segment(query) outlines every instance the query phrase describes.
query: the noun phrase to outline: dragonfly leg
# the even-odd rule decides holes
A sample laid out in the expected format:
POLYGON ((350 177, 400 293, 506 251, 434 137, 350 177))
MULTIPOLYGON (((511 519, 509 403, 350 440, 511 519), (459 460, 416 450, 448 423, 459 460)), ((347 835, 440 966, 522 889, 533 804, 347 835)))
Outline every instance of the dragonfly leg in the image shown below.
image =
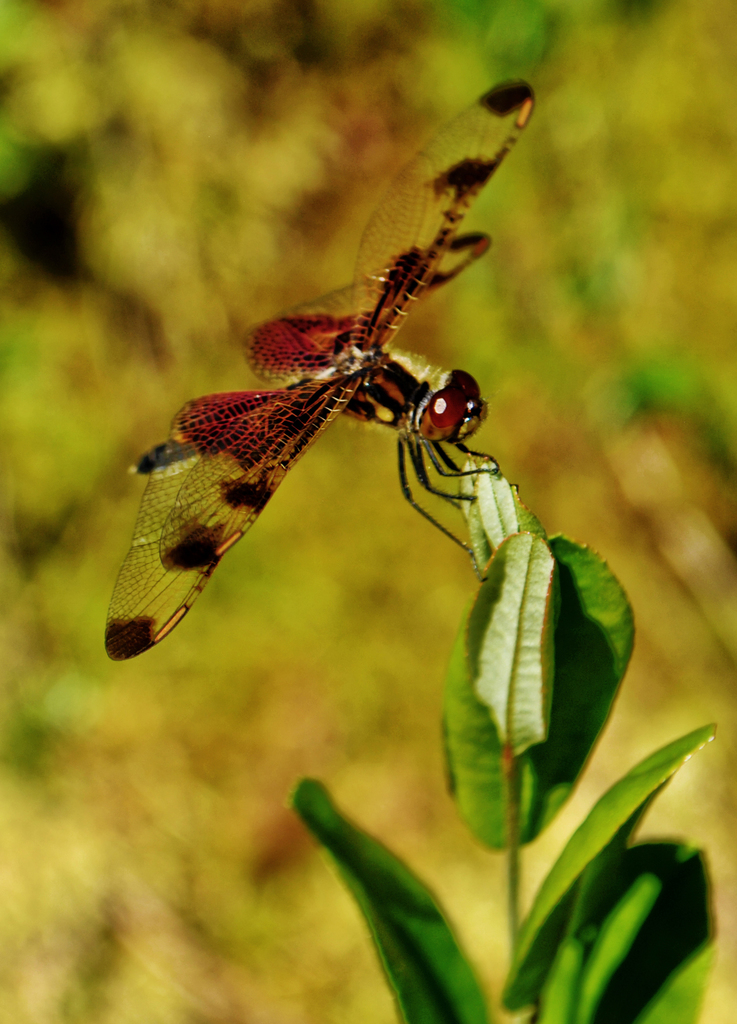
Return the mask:
MULTIPOLYGON (((428 492, 439 496, 451 502, 454 506, 459 507, 457 503, 460 500, 475 500, 474 495, 452 494, 435 488, 431 483, 427 474, 423 453, 423 445, 411 434, 406 441, 411 460, 419 483, 428 492)), ((443 473, 442 476, 452 476, 456 474, 443 473)))
MULTIPOLYGON (((482 457, 493 462, 493 466, 485 466, 463 471, 447 453, 439 442, 431 442, 422 437, 420 441, 438 474, 442 476, 455 478, 475 475, 479 473, 489 473, 495 476, 499 471, 498 465, 492 457, 484 455, 482 457), (441 460, 447 468, 444 469, 441 460)), ((468 452, 464 447, 464 454, 477 454, 468 452)))
POLYGON ((438 473, 443 476, 455 476, 462 475, 463 472, 450 456, 443 448, 441 442, 431 442, 422 437, 421 441, 428 454, 430 459, 438 473))
POLYGON ((483 467, 478 470, 470 471, 473 472, 488 472, 495 476, 500 474, 500 466, 496 459, 486 453, 482 453, 468 449, 462 442, 454 442, 455 447, 464 454, 487 460, 492 464, 488 467, 483 467))
POLYGON ((409 484, 406 471, 405 454, 405 440, 401 438, 398 441, 398 464, 401 490, 404 496, 411 506, 449 538, 465 550, 471 559, 474 571, 479 580, 483 580, 473 549, 458 538, 414 500, 409 484))

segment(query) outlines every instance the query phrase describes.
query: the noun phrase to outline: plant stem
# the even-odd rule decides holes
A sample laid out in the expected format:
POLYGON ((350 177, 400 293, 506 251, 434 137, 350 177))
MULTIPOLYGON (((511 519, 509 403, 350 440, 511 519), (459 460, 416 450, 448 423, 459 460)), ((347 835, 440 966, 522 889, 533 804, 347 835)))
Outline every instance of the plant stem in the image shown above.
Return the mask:
POLYGON ((519 898, 520 838, 519 834, 520 816, 520 777, 518 761, 508 743, 504 749, 503 762, 507 796, 506 821, 508 902, 508 915, 510 942, 510 957, 513 957, 517 939, 519 922, 519 898))

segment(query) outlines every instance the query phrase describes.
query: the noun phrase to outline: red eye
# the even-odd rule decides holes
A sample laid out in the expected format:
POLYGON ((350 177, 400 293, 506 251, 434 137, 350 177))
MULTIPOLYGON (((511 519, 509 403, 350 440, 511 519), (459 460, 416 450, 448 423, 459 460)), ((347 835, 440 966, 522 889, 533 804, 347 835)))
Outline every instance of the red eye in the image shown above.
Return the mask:
POLYGON ((468 398, 467 394, 458 386, 447 386, 436 393, 431 400, 429 408, 429 415, 433 425, 437 428, 444 429, 454 427, 462 422, 466 413, 468 398))
POLYGON ((486 405, 480 397, 480 389, 475 379, 465 371, 453 370, 447 379, 447 384, 430 397, 428 403, 424 408, 418 432, 426 439, 433 442, 444 441, 455 443, 474 433, 486 414, 486 405))
POLYGON ((464 371, 460 370, 453 370, 450 376, 449 385, 458 388, 465 394, 467 398, 478 399, 480 396, 480 388, 476 380, 471 375, 464 371))

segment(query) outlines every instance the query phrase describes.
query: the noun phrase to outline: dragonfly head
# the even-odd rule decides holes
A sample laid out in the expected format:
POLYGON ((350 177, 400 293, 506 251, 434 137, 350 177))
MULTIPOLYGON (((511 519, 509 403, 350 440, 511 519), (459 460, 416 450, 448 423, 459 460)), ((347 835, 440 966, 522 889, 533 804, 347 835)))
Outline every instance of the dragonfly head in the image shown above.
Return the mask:
POLYGON ((485 417, 487 409, 486 402, 481 398, 479 385, 471 375, 461 370, 453 370, 450 374, 445 386, 432 394, 425 405, 420 422, 420 434, 430 441, 447 441, 451 443, 462 440, 475 432, 485 417))

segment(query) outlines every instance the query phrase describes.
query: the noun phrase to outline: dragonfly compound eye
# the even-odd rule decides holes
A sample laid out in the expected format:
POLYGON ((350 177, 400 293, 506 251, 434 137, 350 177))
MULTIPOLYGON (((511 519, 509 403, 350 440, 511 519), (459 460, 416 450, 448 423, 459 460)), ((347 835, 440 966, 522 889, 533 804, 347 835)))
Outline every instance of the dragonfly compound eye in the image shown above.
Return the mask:
POLYGON ((458 388, 465 394, 468 399, 480 400, 480 388, 474 377, 470 374, 462 370, 452 370, 448 383, 449 386, 458 388))
POLYGON ((447 430, 454 431, 462 422, 466 414, 466 409, 468 402, 468 397, 460 387, 447 386, 436 393, 430 401, 428 409, 429 417, 434 427, 443 432, 447 430))
POLYGON ((481 398, 478 383, 470 374, 460 370, 453 370, 448 379, 448 383, 431 397, 423 413, 420 426, 421 435, 431 441, 443 441, 456 442, 473 433, 478 427, 486 412, 486 404, 481 398))

